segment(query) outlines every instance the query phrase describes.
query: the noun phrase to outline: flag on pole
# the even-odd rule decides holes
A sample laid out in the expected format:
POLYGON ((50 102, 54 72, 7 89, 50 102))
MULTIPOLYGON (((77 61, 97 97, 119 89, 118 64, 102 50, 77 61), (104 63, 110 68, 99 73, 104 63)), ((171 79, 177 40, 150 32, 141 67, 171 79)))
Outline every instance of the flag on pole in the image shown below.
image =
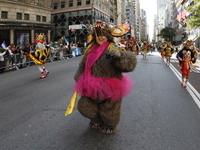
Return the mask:
POLYGON ((181 17, 182 19, 186 19, 186 13, 187 13, 185 9, 182 7, 181 10, 181 17))
POLYGON ((176 19, 180 22, 182 17, 181 12, 177 11, 177 14, 176 19))
POLYGON ((7 47, 5 40, 4 40, 1 45, 3 49, 6 49, 7 47))
POLYGON ((180 22, 179 25, 179 29, 182 28, 182 24, 180 22))
POLYGON ((65 39, 67 38, 64 39, 67 45, 69 45, 69 42, 65 39))

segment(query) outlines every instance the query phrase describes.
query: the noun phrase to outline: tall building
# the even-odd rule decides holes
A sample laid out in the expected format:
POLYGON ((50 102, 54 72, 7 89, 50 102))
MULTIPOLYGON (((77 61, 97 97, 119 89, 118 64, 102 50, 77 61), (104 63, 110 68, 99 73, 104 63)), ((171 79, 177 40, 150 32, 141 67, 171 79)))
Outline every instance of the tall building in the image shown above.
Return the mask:
POLYGON ((124 1, 126 2, 126 20, 129 24, 131 28, 131 31, 127 34, 127 38, 129 39, 133 37, 135 37, 135 30, 134 32, 135 26, 134 28, 135 22, 134 24, 135 20, 135 15, 134 10, 135 8, 132 2, 130 1, 132 0, 128 0, 124 1))
POLYGON ((53 9, 51 14, 52 16, 52 21, 54 25, 54 31, 52 35, 55 38, 52 40, 57 40, 63 36, 70 41, 86 41, 87 39, 87 27, 89 26, 98 20, 101 20, 107 22, 112 22, 117 23, 117 17, 118 19, 119 15, 117 12, 117 0, 52 0, 53 5, 53 9))
MULTIPOLYGON (((165 26, 166 28, 166 21, 165 23, 166 17, 165 19, 166 13, 166 0, 157 0, 157 21, 156 25, 157 25, 156 35, 158 35, 165 26)), ((162 41, 162 39, 160 37, 156 36, 156 40, 158 43, 159 45, 162 41)))
POLYGON ((140 1, 138 0, 131 0, 132 3, 134 8, 134 15, 135 13, 134 17, 135 15, 134 21, 135 37, 137 37, 140 41, 141 39, 141 25, 142 25, 141 21, 141 17, 140 12, 141 14, 140 5, 140 1))
POLYGON ((147 28, 147 19, 146 10, 145 12, 142 8, 141 11, 141 39, 142 41, 146 41, 150 40, 148 39, 147 28))
POLYGON ((32 43, 37 36, 37 35, 41 33, 46 36, 49 42, 51 38, 50 36, 51 30, 54 28, 51 24, 51 1, 47 0, 0 0, 0 42, 1 44, 4 40, 5 41, 7 45, 12 44, 24 46, 28 43, 32 43))

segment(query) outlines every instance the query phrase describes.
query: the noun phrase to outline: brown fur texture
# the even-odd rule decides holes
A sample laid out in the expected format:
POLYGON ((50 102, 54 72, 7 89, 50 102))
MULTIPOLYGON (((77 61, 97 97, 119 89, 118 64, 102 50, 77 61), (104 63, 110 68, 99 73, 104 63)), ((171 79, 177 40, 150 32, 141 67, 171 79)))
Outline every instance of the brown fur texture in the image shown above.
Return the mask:
MULTIPOLYGON (((119 101, 115 102, 110 101, 110 99, 100 100, 97 99, 95 100, 88 97, 82 96, 78 102, 78 109, 81 114, 85 117, 89 118, 91 123, 99 125, 107 129, 114 129, 112 130, 114 131, 110 133, 115 133, 116 131, 116 127, 119 122, 120 118, 120 110, 122 99, 122 97, 119 101)), ((95 63, 92 67, 92 75, 96 77, 106 77, 111 78, 115 77, 120 79, 122 77, 122 73, 125 72, 129 72, 133 71, 135 67, 137 62, 135 54, 133 52, 125 51, 115 49, 114 50, 112 46, 112 49, 107 48, 105 51, 95 63), (114 55, 114 57, 107 59, 106 58, 106 52, 108 52, 109 50, 109 53, 114 55)), ((75 80, 77 81, 80 76, 84 73, 85 63, 86 65, 86 59, 89 52, 90 51, 86 52, 79 65, 79 67, 74 77, 75 80)), ((102 129, 100 132, 103 133, 102 129)), ((107 131, 104 133, 108 133, 107 131)))

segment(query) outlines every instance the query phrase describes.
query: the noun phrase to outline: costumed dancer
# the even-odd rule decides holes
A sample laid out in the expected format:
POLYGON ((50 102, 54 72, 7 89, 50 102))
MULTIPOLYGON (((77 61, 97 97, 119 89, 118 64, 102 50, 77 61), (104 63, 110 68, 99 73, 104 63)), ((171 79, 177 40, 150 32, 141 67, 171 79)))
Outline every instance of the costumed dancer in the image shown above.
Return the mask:
POLYGON ((189 80, 190 73, 190 69, 194 68, 193 62, 194 63, 196 62, 195 53, 192 49, 193 49, 193 42, 195 42, 191 40, 187 40, 186 43, 183 44, 184 47, 178 52, 176 56, 179 61, 179 66, 181 67, 182 77, 182 81, 181 85, 186 88, 187 86, 187 84, 189 80))
POLYGON ((133 52, 133 43, 132 39, 129 39, 128 42, 128 50, 132 52, 133 52))
POLYGON ((161 55, 161 59, 164 60, 165 56, 165 51, 164 50, 166 46, 166 43, 162 43, 161 47, 160 45, 159 47, 160 48, 158 48, 161 55))
POLYGON ((137 43, 137 38, 134 39, 133 37, 133 43, 132 47, 134 47, 132 49, 135 54, 138 55, 139 53, 139 45, 137 43))
POLYGON ((89 27, 88 31, 92 34, 93 39, 88 45, 85 51, 85 53, 79 65, 79 67, 74 77, 76 83, 73 90, 81 96, 78 102, 78 109, 81 114, 85 117, 90 118, 90 128, 96 129, 100 132, 104 134, 112 134, 117 132, 117 125, 120 119, 120 110, 122 99, 123 97, 128 95, 131 92, 133 85, 132 79, 126 75, 123 74, 123 72, 129 72, 133 71, 136 65, 136 58, 135 54, 129 51, 124 51, 120 49, 114 44, 113 40, 113 36, 121 36, 127 33, 129 29, 129 27, 127 23, 117 27, 112 23, 106 23, 101 21, 97 21, 93 26, 89 27))
POLYGON ((143 55, 143 59, 146 59, 147 55, 148 52, 149 54, 149 46, 147 41, 144 41, 142 47, 141 52, 142 50, 143 55))
POLYGON ((125 46, 124 48, 127 52, 128 50, 128 48, 127 43, 124 36, 122 36, 121 39, 120 43, 125 46))
POLYGON ((166 42, 166 46, 164 50, 165 52, 166 64, 169 65, 170 65, 170 61, 173 53, 174 51, 173 46, 172 48, 171 42, 166 42))
POLYGON ((38 34, 37 40, 36 38, 34 42, 37 43, 35 52, 30 54, 29 55, 32 60, 38 65, 38 68, 41 73, 40 79, 41 78, 46 78, 49 73, 49 72, 44 66, 46 63, 48 56, 50 52, 50 48, 49 46, 45 46, 44 43, 46 40, 42 34, 40 34, 39 36, 38 34))

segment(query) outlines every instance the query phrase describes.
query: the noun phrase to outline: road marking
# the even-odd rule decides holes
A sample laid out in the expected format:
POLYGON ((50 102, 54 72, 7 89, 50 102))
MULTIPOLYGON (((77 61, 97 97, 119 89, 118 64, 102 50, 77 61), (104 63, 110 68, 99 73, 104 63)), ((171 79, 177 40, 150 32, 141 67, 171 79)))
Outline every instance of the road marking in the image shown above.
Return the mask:
MULTIPOLYGON (((186 89, 189 93, 199 108, 200 110, 200 95, 198 91, 189 83, 186 85, 188 85, 186 89)), ((179 80, 181 83, 182 81, 182 76, 180 72, 171 64, 169 65, 171 66, 169 66, 171 70, 172 70, 179 80)))

